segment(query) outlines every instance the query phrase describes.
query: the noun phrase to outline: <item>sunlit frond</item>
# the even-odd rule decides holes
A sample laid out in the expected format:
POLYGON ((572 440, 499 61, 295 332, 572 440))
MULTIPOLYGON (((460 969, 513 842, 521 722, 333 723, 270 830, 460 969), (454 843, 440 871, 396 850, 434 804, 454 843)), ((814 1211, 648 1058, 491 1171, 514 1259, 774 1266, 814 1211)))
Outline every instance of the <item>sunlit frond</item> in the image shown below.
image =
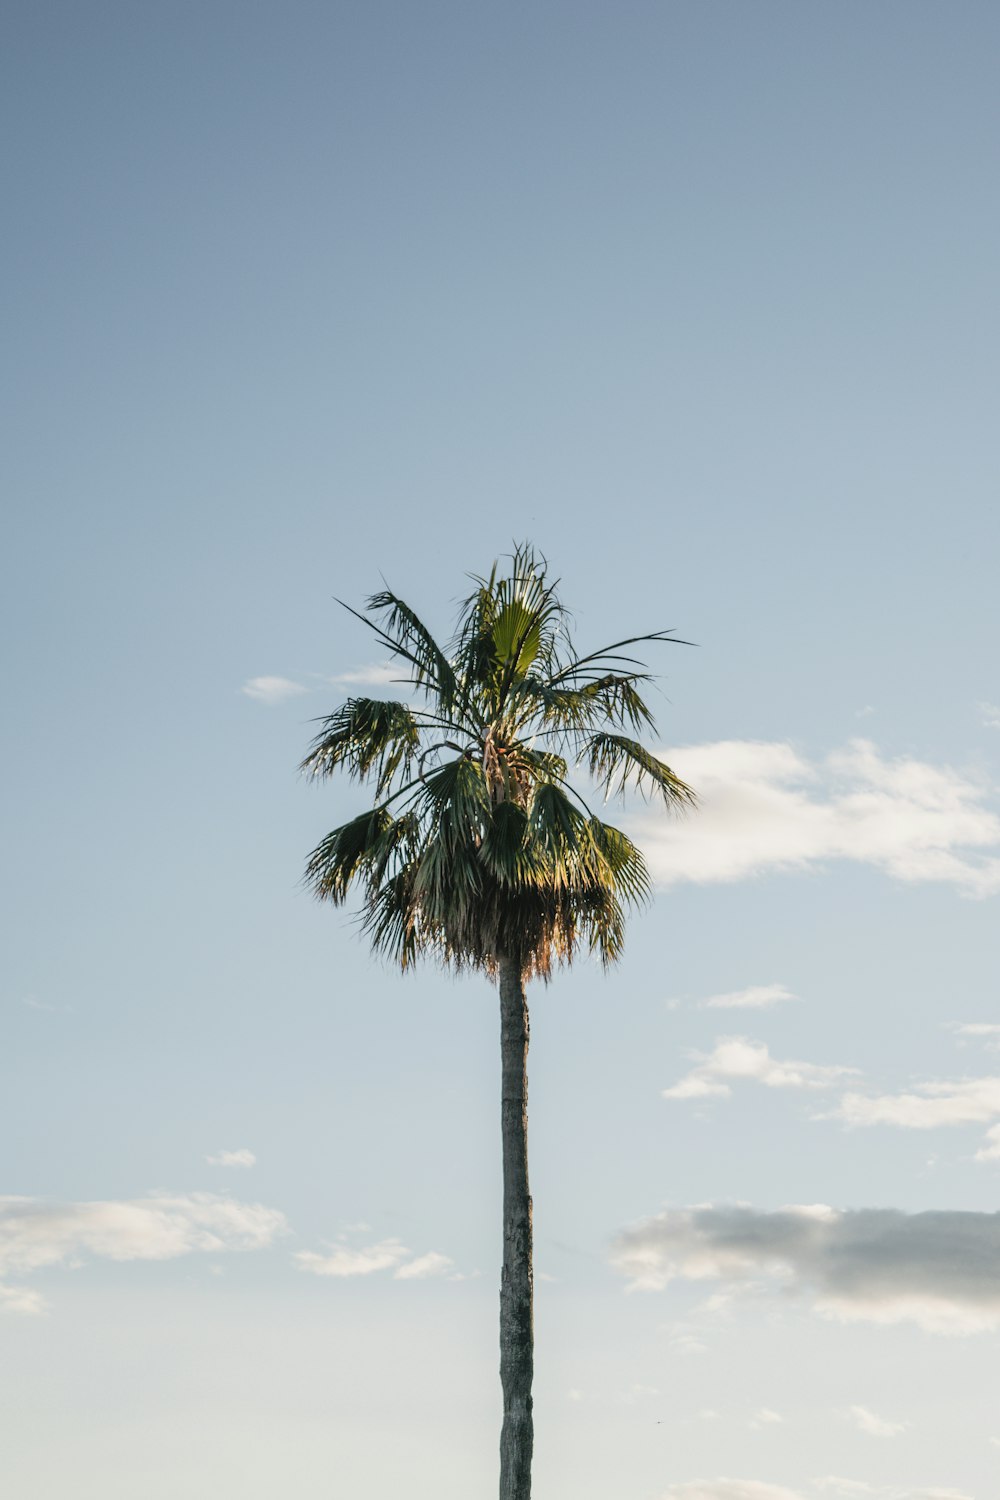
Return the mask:
POLYGON ((608 733, 599 733, 590 738, 588 762, 590 772, 609 795, 622 794, 631 780, 639 792, 658 789, 667 804, 678 807, 691 806, 695 800, 693 790, 677 776, 666 764, 659 760, 635 740, 608 733))

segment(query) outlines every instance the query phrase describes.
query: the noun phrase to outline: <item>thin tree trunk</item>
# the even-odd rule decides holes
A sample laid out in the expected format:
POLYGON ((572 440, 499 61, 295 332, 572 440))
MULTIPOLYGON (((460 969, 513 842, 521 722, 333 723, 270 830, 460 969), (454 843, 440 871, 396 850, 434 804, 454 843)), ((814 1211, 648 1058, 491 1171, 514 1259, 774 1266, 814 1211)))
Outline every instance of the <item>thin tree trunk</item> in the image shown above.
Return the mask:
POLYGON ((527 1154, 527 1056, 529 1036, 529 1019, 522 972, 516 960, 501 957, 499 972, 501 1011, 503 1187, 503 1260, 500 1299, 500 1372, 503 1391, 504 1413, 500 1444, 500 1500, 530 1500, 533 1435, 532 1403, 533 1331, 532 1205, 529 1190, 527 1154))

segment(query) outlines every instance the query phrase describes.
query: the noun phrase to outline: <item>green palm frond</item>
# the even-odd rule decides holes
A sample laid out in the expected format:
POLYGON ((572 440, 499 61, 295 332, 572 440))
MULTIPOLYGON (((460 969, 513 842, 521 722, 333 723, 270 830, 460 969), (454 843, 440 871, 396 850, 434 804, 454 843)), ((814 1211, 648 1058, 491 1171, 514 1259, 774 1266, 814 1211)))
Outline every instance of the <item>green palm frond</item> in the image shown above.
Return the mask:
POLYGON ((547 865, 531 834, 528 817, 524 809, 513 802, 507 801, 499 804, 493 809, 488 828, 477 852, 486 876, 503 889, 514 891, 537 885, 545 876, 547 865))
POLYGON ((350 699, 333 714, 320 721, 321 728, 299 768, 313 779, 327 778, 342 767, 353 779, 364 780, 374 771, 377 795, 381 796, 399 770, 409 772, 420 746, 420 727, 412 710, 404 703, 357 697, 350 699))
POLYGON ((659 790, 668 805, 691 806, 694 802, 693 790, 638 742, 625 737, 604 732, 594 735, 589 742, 589 770, 608 795, 623 794, 630 780, 641 793, 650 789, 659 790))
POLYGON ((651 674, 623 649, 642 642, 675 641, 671 631, 626 638, 601 651, 579 656, 571 647, 567 614, 543 560, 527 546, 517 548, 505 573, 496 563, 460 607, 456 633, 443 649, 409 605, 387 589, 371 597, 362 618, 388 651, 407 666, 408 680, 423 694, 424 707, 354 697, 321 723, 301 769, 319 780, 339 771, 374 784, 378 805, 331 832, 311 854, 305 879, 317 895, 340 905, 354 888, 361 895, 361 921, 374 947, 406 969, 423 953, 452 966, 495 970, 501 956, 514 956, 526 972, 545 976, 584 945, 609 964, 622 952, 626 908, 647 900, 651 886, 642 854, 625 833, 592 815, 573 783, 573 767, 585 767, 605 793, 658 792, 674 810, 693 804, 694 794, 679 777, 629 734, 655 727, 641 690, 651 674))
POLYGON ((529 746, 518 745, 510 755, 511 762, 519 771, 521 767, 532 780, 566 781, 569 769, 567 760, 554 752, 538 750, 529 746))
POLYGON ((393 820, 384 808, 376 808, 363 814, 333 830, 312 853, 307 864, 306 878, 316 894, 340 905, 346 900, 352 882, 366 866, 370 866, 381 853, 384 837, 393 820))
POLYGON ((432 635, 406 603, 387 589, 368 598, 367 608, 370 613, 385 616, 385 625, 381 626, 364 614, 339 601, 351 613, 376 634, 382 644, 393 656, 409 663, 412 670, 409 679, 414 685, 434 695, 440 704, 450 707, 454 699, 456 686, 453 668, 432 635))

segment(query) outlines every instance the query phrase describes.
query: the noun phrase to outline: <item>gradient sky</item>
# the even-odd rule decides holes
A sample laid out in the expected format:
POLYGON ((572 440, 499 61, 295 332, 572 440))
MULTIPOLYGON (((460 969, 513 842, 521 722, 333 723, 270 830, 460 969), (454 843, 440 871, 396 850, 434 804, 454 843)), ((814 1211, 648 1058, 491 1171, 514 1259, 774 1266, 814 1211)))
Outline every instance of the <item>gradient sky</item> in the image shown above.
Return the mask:
POLYGON ((445 635, 467 574, 530 537, 562 578, 581 646, 668 626, 699 645, 660 653, 659 745, 701 793, 701 811, 680 824, 629 811, 659 885, 613 975, 585 965, 532 994, 531 1153, 537 1257, 536 1493, 558 1500, 992 1500, 1000 1459, 996 1372, 1000 1321, 1000 1038, 995 937, 1000 885, 1000 692, 996 646, 1000 12, 990 3, 640 3, 62 3, 10 0, 0 23, 3 295, 5 734, 0 1184, 0 1485, 19 1500, 460 1499, 494 1492, 498 1445, 499 1074, 497 997, 485 980, 396 975, 368 956, 349 915, 320 908, 299 884, 306 853, 360 798, 349 787, 310 788, 295 775, 315 717, 385 674, 383 658, 333 596, 358 604, 386 578, 445 635))

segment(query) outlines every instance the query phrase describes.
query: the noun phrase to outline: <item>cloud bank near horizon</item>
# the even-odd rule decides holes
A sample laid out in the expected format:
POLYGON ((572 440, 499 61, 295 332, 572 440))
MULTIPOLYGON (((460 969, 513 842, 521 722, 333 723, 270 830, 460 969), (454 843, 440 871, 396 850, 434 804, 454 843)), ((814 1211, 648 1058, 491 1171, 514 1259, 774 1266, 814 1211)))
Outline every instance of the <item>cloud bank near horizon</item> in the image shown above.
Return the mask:
POLYGON ((877 1484, 835 1476, 813 1479, 805 1491, 762 1481, 725 1478, 689 1481, 671 1485, 659 1500, 807 1500, 807 1495, 819 1494, 832 1500, 973 1500, 968 1494, 953 1488, 923 1487, 916 1488, 877 1484))
POLYGON ((735 1290, 770 1281, 801 1296, 817 1313, 842 1321, 866 1321, 884 1324, 910 1322, 937 1334, 968 1334, 1000 1327, 1000 1213, 934 1211, 912 1214, 892 1209, 836 1210, 825 1205, 794 1205, 771 1213, 744 1206, 706 1206, 666 1210, 622 1231, 612 1245, 611 1262, 629 1280, 629 1290, 660 1291, 674 1280, 717 1281, 735 1290))

